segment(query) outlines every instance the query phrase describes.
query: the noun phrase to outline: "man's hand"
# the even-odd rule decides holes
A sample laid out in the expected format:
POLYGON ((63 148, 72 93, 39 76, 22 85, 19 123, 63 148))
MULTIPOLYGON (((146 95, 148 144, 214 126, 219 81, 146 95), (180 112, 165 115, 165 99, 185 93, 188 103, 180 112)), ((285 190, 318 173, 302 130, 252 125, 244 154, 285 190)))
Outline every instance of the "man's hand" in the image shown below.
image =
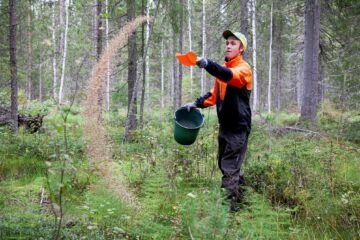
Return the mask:
POLYGON ((196 65, 200 68, 205 68, 207 66, 208 62, 206 58, 202 58, 198 57, 196 63, 196 65))
POLYGON ((188 112, 191 112, 189 111, 193 108, 196 108, 197 107, 195 102, 191 102, 193 103, 188 103, 183 106, 186 107, 188 112))

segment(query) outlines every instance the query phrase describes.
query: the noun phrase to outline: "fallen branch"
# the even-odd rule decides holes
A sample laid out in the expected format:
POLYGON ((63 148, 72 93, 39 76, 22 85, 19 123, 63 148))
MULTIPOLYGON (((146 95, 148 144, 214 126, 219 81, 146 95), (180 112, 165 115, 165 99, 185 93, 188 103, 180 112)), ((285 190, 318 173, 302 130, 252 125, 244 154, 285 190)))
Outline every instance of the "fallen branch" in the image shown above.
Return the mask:
POLYGON ((273 133, 277 135, 281 135, 286 134, 292 132, 299 132, 306 133, 312 135, 316 135, 325 138, 327 138, 328 137, 319 132, 307 129, 297 127, 285 126, 271 126, 269 130, 273 133))
MULTIPOLYGON (((38 115, 34 116, 22 114, 18 114, 18 126, 24 126, 30 133, 34 133, 38 131, 41 127, 43 122, 43 119, 45 115, 38 115)), ((0 107, 0 125, 4 125, 11 124, 13 121, 12 122, 11 111, 1 106, 0 107)))

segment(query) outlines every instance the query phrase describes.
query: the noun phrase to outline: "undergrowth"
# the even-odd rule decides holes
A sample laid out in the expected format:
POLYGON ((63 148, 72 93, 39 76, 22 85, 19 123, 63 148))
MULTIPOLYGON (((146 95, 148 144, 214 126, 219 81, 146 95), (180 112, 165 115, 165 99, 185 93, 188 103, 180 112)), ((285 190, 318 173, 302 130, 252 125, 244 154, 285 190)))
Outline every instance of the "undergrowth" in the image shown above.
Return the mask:
MULTIPOLYGON (((228 213, 229 207, 219 187, 221 175, 217 165, 217 138, 218 128, 215 110, 203 110, 206 120, 195 143, 190 146, 182 146, 174 142, 172 111, 165 109, 145 114, 144 128, 133 133, 132 142, 121 144, 125 119, 123 112, 112 112, 105 116, 107 131, 112 140, 113 158, 125 178, 128 189, 136 195, 136 208, 130 207, 109 190, 101 177, 94 174, 85 155, 85 144, 79 127, 83 120, 75 113, 69 117, 69 141, 71 162, 65 178, 65 211, 62 234, 65 239, 341 239, 355 239, 359 237, 360 185, 358 174, 360 155, 356 142, 343 141, 339 138, 316 134, 293 132, 278 134, 271 132, 271 125, 287 126, 296 124, 298 115, 282 113, 255 119, 249 141, 249 147, 244 167, 247 184, 245 198, 239 213, 228 213)), ((46 181, 53 189, 58 183, 58 162, 54 156, 55 150, 63 145, 61 119, 55 114, 45 120, 45 127, 42 133, 32 135, 22 130, 16 137, 5 129, 0 129, 0 209, 0 239, 14 238, 50 239, 54 228, 54 221, 49 203, 56 196, 51 196, 46 181), (48 197, 40 204, 42 193, 48 197)))

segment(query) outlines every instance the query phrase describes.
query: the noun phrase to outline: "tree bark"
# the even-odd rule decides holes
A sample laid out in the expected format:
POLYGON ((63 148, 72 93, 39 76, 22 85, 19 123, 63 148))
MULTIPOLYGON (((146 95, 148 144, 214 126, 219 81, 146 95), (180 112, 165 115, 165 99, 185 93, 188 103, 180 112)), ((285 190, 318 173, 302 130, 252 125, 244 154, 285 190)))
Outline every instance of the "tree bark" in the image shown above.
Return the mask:
POLYGON ((51 8, 52 26, 52 34, 53 52, 53 57, 52 55, 53 60, 52 64, 53 70, 53 97, 56 102, 58 97, 57 94, 57 54, 56 33, 56 29, 55 10, 55 2, 51 2, 51 8))
MULTIPOLYGON (((148 49, 148 52, 146 56, 145 63, 145 79, 147 92, 146 99, 143 100, 149 104, 151 100, 150 95, 150 84, 149 71, 150 67, 149 60, 149 50, 151 49, 148 49)), ((147 19, 146 26, 145 45, 147 45, 149 41, 150 29, 150 23, 147 19)), ((150 17, 150 0, 147 0, 146 9, 146 16, 149 17, 150 17)))
MULTIPOLYGON (((192 25, 191 4, 191 0, 188 0, 187 2, 188 20, 188 29, 189 51, 192 51, 192 25)), ((190 70, 190 97, 192 100, 193 90, 193 68, 191 65, 190 70)))
MULTIPOLYGON (((248 0, 241 0, 240 3, 240 29, 241 33, 243 33, 248 40, 249 38, 248 30, 249 26, 248 21, 248 8, 247 4, 248 0)), ((248 58, 248 54, 246 50, 243 55, 243 57, 246 61, 248 58)))
POLYGON ((257 49, 256 42, 256 0, 252 0, 252 44, 253 44, 252 48, 253 68, 253 111, 257 113, 258 97, 257 91, 258 93, 257 86, 257 62, 256 53, 257 49))
MULTIPOLYGON (((202 57, 205 57, 206 45, 206 13, 205 0, 203 0, 202 3, 202 57)), ((201 95, 204 94, 205 90, 205 71, 202 67, 201 72, 201 95)))
MULTIPOLYGON (((107 61, 107 70, 106 87, 106 103, 105 103, 107 112, 108 111, 110 111, 110 63, 111 62, 107 61)), ((106 16, 105 23, 106 27, 105 31, 106 47, 108 47, 109 41, 109 24, 108 17, 109 19, 108 13, 109 15, 108 8, 108 0, 105 0, 105 6, 106 16)))
MULTIPOLYGON (((58 0, 58 5, 59 9, 58 10, 59 14, 58 19, 59 17, 58 27, 59 25, 59 38, 58 42, 59 44, 57 52, 58 52, 58 61, 60 66, 61 62, 64 50, 64 14, 65 4, 64 4, 66 0, 58 0)), ((59 65, 58 67, 59 73, 61 70, 59 65)))
POLYGON ((16 48, 16 31, 17 27, 16 4, 16 0, 9 0, 9 16, 10 26, 9 30, 10 60, 10 66, 11 88, 11 107, 12 129, 15 134, 16 133, 18 128, 18 94, 17 71, 16 48))
MULTIPOLYGON (((172 74, 173 72, 172 83, 172 87, 173 105, 175 111, 177 108, 178 96, 179 92, 178 85, 178 63, 174 57, 173 59, 173 69, 172 74)), ((177 35, 174 30, 173 33, 173 42, 172 40, 173 48, 172 46, 173 54, 171 55, 175 56, 176 52, 177 52, 176 49, 177 43, 176 45, 177 35)))
MULTIPOLYGON (((137 110, 137 92, 134 91, 135 84, 137 76, 137 58, 136 35, 136 31, 132 32, 128 39, 128 96, 128 112, 129 124, 128 129, 129 133, 137 127, 137 122, 136 118, 137 110), (132 109, 130 106, 132 99, 134 93, 134 99, 132 109)), ((127 18, 128 22, 132 21, 135 17, 136 9, 136 2, 131 0, 126 1, 128 11, 127 14, 127 18)), ((129 135, 124 138, 128 139, 129 135)))
POLYGON ((275 64, 276 68, 276 92, 275 96, 276 110, 280 111, 283 96, 284 74, 284 54, 283 47, 284 49, 283 36, 282 38, 284 25, 283 15, 281 12, 281 8, 282 8, 286 7, 284 2, 283 1, 275 0, 275 9, 273 29, 274 37, 275 64))
POLYGON ((271 5, 270 18, 270 33, 269 50, 269 70, 268 77, 269 75, 268 84, 268 111, 270 114, 271 110, 271 93, 272 75, 272 40, 273 22, 273 4, 271 5))
POLYGON ((43 98, 43 86, 42 73, 43 57, 43 53, 40 49, 40 55, 39 72, 39 100, 42 104, 43 98))
POLYGON ((27 74, 27 109, 30 109, 31 103, 32 93, 31 95, 32 87, 32 69, 33 65, 32 60, 32 11, 31 0, 29 0, 29 5, 27 23, 28 30, 27 28, 28 42, 28 51, 27 74))
POLYGON ((99 60, 102 52, 102 40, 103 30, 101 14, 102 10, 102 0, 97 0, 97 35, 97 61, 99 60))
POLYGON ((302 122, 306 122, 310 121, 312 126, 316 125, 316 117, 318 101, 317 100, 318 91, 319 71, 319 47, 320 25, 320 5, 319 0, 306 0, 305 7, 305 28, 304 51, 304 79, 302 101, 301 112, 301 116, 300 118, 302 122))
POLYGON ((164 41, 162 38, 161 43, 161 107, 164 108, 164 41))
MULTIPOLYGON (((142 64, 142 69, 143 73, 142 78, 142 88, 141 92, 140 109, 140 126, 142 130, 143 124, 144 107, 145 97, 146 85, 147 81, 146 83, 147 72, 146 74, 147 61, 146 61, 142 64)), ((142 42, 141 49, 141 55, 144 56, 145 44, 146 44, 145 35, 145 24, 142 24, 141 33, 141 38, 142 42)), ((141 14, 144 15, 145 13, 145 0, 142 0, 142 7, 141 14)), ((149 58, 148 57, 148 56, 146 56, 146 60, 149 58)))
MULTIPOLYGON (((184 22, 184 0, 180 0, 180 27, 179 36, 179 50, 182 54, 183 50, 183 42, 184 28, 183 30, 184 22)), ((175 108, 179 108, 182 104, 182 90, 183 72, 183 68, 182 64, 179 63, 179 70, 178 89, 178 98, 177 107, 175 108)))
MULTIPOLYGON (((63 44, 64 48, 62 58, 62 69, 60 82, 59 95, 59 104, 61 104, 63 99, 63 93, 65 77, 66 60, 67 54, 67 40, 69 20, 69 15, 68 10, 69 4, 69 0, 65 0, 65 28, 64 33, 63 44)), ((60 0, 61 3, 62 0, 60 0)))

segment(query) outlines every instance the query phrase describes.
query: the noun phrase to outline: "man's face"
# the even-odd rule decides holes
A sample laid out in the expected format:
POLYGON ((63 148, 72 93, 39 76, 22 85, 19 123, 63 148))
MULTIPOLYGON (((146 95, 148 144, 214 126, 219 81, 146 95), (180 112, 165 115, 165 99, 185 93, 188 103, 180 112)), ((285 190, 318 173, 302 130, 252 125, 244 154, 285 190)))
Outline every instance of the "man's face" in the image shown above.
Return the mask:
POLYGON ((225 54, 227 59, 230 60, 231 60, 241 54, 244 50, 242 45, 240 41, 241 40, 239 40, 233 36, 231 36, 226 39, 226 45, 225 54))

